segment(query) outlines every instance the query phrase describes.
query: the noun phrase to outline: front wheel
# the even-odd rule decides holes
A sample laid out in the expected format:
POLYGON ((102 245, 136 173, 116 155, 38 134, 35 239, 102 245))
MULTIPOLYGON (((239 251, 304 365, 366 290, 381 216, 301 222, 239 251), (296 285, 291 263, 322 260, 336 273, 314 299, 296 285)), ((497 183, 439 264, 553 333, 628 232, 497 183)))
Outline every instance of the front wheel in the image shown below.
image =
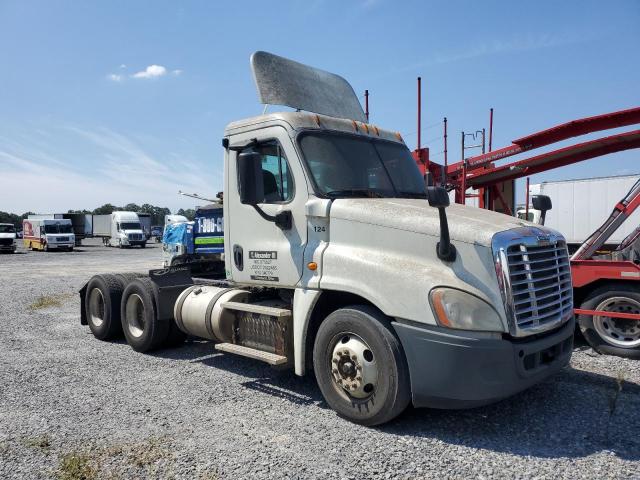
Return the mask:
POLYGON ((410 383, 407 363, 400 342, 393 332, 388 318, 374 308, 362 305, 356 305, 337 310, 329 315, 320 326, 315 341, 313 353, 314 369, 319 387, 327 403, 342 417, 356 423, 368 426, 378 425, 390 421, 401 413, 407 406, 410 400, 410 383))
MULTIPOLYGON (((609 354, 629 358, 640 359, 640 320, 627 319, 603 316, 595 316, 579 315, 578 322, 582 333, 589 344, 597 351, 604 354, 609 354)), ((613 284, 601 287, 592 292, 581 305, 581 309, 589 310, 608 311, 619 313, 640 314, 640 293, 636 286, 621 284, 613 284)))

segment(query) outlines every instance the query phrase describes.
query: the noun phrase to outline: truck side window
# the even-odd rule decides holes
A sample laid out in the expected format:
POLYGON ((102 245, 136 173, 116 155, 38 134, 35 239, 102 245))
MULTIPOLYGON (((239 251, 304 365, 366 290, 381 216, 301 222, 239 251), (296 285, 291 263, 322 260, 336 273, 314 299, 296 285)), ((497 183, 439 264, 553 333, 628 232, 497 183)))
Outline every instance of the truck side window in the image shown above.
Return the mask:
POLYGON ((286 157, 282 148, 277 141, 271 141, 258 145, 257 150, 262 156, 262 162, 263 184, 265 197, 263 203, 278 203, 287 202, 293 198, 293 183, 288 163, 286 157))

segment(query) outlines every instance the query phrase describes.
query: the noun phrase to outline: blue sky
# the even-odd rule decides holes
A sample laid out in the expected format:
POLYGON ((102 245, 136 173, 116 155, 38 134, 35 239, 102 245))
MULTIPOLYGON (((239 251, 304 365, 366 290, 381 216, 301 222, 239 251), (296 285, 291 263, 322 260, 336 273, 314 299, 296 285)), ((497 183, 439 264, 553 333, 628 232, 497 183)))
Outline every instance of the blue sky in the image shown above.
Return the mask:
MULTIPOLYGON (((423 143, 428 141, 435 160, 441 160, 440 120, 449 117, 450 159, 459 159, 459 132, 487 127, 489 107, 495 108, 494 147, 506 146, 513 139, 572 119, 640 105, 640 1, 404 2, 385 0, 334 1, 324 0, 256 2, 172 1, 0 1, 0 210, 17 212, 93 208, 107 202, 119 204, 149 202, 174 209, 193 206, 194 201, 177 195, 178 188, 210 196, 222 189, 222 134, 226 123, 261 112, 247 61, 254 50, 266 50, 343 75, 359 93, 371 91, 371 120, 375 124, 402 132, 410 148, 415 148, 415 77, 423 77, 423 143)), ((532 182, 640 172, 638 153, 631 150, 532 177, 532 182)))

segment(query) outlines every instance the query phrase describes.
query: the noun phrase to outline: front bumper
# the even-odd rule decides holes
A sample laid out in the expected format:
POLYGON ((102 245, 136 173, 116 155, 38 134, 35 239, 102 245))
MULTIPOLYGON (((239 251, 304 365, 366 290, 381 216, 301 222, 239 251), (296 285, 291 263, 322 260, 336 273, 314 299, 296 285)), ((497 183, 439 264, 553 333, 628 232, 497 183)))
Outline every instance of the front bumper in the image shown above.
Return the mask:
POLYGON ((15 252, 16 248, 16 243, 9 245, 0 245, 0 251, 7 252, 15 252))
POLYGON ((512 395, 542 381, 567 365, 571 356, 575 323, 573 318, 557 331, 528 340, 479 339, 461 335, 450 329, 436 328, 426 328, 394 322, 393 325, 404 348, 410 372, 413 406, 451 409, 468 408, 489 404, 512 395))

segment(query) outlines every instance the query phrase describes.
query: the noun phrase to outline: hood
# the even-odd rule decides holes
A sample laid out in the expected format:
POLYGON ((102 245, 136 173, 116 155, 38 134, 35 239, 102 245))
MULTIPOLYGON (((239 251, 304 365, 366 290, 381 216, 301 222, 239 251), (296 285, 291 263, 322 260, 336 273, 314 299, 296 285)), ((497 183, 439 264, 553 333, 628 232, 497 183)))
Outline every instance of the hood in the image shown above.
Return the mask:
MULTIPOLYGON (((429 206, 427 200, 415 199, 385 198, 381 199, 337 199, 332 202, 330 213, 331 218, 340 219, 367 224, 376 225, 439 237, 440 232, 439 221, 439 216, 437 208, 429 206)), ((498 232, 524 226, 529 226, 533 224, 507 215, 474 207, 452 204, 446 209, 451 239, 457 241, 490 246, 493 235, 498 232)))

